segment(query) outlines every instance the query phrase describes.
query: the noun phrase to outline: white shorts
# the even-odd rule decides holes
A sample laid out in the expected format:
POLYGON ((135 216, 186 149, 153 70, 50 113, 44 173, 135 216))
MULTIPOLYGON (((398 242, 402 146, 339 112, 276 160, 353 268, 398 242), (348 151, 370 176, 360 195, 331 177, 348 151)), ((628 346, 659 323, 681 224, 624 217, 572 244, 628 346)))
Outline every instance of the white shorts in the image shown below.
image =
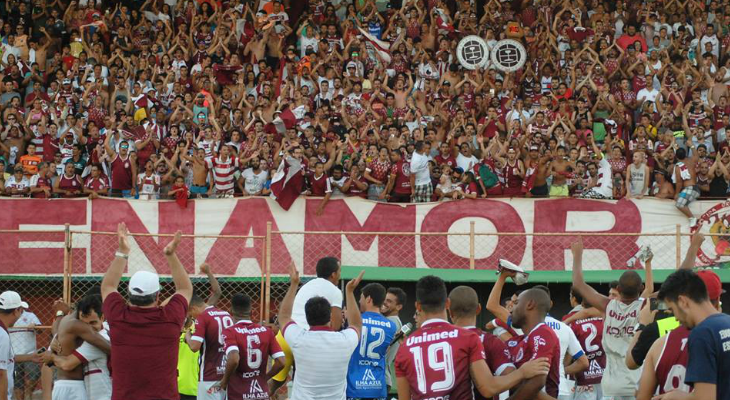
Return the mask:
POLYGON ((198 385, 198 392, 196 400, 225 400, 226 392, 224 391, 219 391, 209 394, 208 391, 211 387, 217 383, 217 381, 201 381, 198 385))
POLYGON ((635 400, 635 396, 603 396, 603 400, 635 400))
POLYGON ((54 382, 52 393, 52 400, 88 400, 87 393, 84 381, 70 380, 58 380, 54 382))
POLYGON ((573 400, 603 400, 602 392, 600 384, 593 384, 589 385, 576 386, 575 389, 573 400))

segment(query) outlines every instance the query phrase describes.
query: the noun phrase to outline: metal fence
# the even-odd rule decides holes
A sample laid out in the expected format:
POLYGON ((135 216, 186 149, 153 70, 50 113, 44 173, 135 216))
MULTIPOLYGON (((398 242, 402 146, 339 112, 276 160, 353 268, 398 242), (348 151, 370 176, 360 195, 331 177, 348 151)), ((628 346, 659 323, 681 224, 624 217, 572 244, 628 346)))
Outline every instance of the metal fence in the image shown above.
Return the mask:
MULTIPOLYGON (((659 269, 674 269, 680 264, 691 237, 681 231, 658 233, 492 233, 478 231, 472 222, 468 232, 425 233, 399 232, 298 232, 274 231, 269 223, 265 236, 184 235, 177 254, 193 280, 194 286, 201 296, 207 297, 210 290, 209 279, 200 273, 200 264, 209 263, 220 284, 222 293, 221 307, 227 309, 232 295, 241 292, 246 293, 254 300, 254 320, 266 321, 277 312, 279 303, 286 291, 288 269, 293 261, 304 276, 314 276, 316 261, 324 255, 339 257, 344 265, 363 267, 397 267, 459 269, 495 269, 499 258, 540 270, 567 270, 572 263, 570 245, 580 234, 585 244, 583 268, 598 270, 636 268, 631 259, 641 246, 650 245, 655 255, 654 266, 659 269)), ((61 299, 68 303, 75 301, 99 284, 118 247, 116 234, 112 232, 78 231, 67 228, 60 231, 0 231, 0 264, 5 275, 0 276, 1 290, 14 290, 20 293, 41 322, 38 332, 38 347, 46 346, 50 336, 47 331, 55 313, 54 301, 61 299)), ((173 235, 167 234, 133 234, 132 249, 125 277, 139 270, 154 270, 163 276, 163 297, 174 291, 163 250, 173 235)), ((119 292, 126 294, 126 277, 119 292)), ((716 243, 720 235, 712 238, 716 243)))

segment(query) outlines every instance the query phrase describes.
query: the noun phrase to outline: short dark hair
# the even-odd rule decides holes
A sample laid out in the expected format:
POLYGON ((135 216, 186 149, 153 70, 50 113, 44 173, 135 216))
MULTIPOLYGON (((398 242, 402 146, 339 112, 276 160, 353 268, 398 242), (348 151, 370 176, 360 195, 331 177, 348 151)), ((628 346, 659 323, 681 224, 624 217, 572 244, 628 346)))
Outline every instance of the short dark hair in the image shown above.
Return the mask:
POLYGON ((537 285, 532 288, 534 289, 538 289, 544 291, 548 296, 548 298, 551 298, 551 294, 550 290, 547 286, 543 285, 537 285))
POLYGON ((380 307, 383 303, 385 299, 386 295, 386 289, 382 284, 378 283, 370 283, 363 287, 361 291, 362 296, 366 297, 370 297, 371 301, 372 301, 374 306, 380 307))
POLYGON ((191 297, 190 302, 190 306, 200 306, 205 304, 205 300, 196 292, 194 291, 191 297))
POLYGON ((232 296, 231 301, 231 309, 234 315, 242 316, 250 314, 252 303, 250 296, 244 293, 237 293, 232 296))
POLYGON ((420 140, 418 141, 416 141, 414 145, 415 151, 419 152, 422 151, 425 144, 424 141, 420 140))
POLYGON ((696 303, 701 303, 709 300, 709 295, 704 281, 693 271, 680 269, 669 275, 661 286, 658 296, 659 300, 668 300, 673 302, 677 301, 679 296, 682 295, 687 297, 696 303))
POLYGON ((573 287, 571 287, 571 296, 575 298, 577 303, 580 304, 582 304, 584 300, 582 295, 573 287))
POLYGON ((407 300, 407 296, 406 292, 402 289, 398 287, 390 287, 387 289, 387 293, 393 294, 396 298, 398 305, 403 305, 405 304, 407 300))
POLYGON ((640 295, 642 288, 642 279, 636 271, 625 271, 619 279, 619 283, 618 288, 619 292, 624 296, 628 298, 632 298, 637 297, 640 295))
POLYGON ((416 301, 421 304, 421 308, 426 312, 436 312, 444 310, 447 298, 447 291, 444 281, 439 277, 432 275, 428 275, 419 279, 416 286, 416 301))
POLYGON ((305 312, 307 323, 311 326, 323 326, 328 324, 331 319, 331 306, 329 302, 325 297, 315 296, 308 300, 305 305, 305 312))
POLYGON ((449 309, 452 316, 459 317, 471 317, 476 315, 479 307, 478 295, 474 289, 468 286, 458 286, 449 292, 450 305, 449 309))
POLYGON ((154 303, 157 298, 159 292, 144 296, 129 294, 129 301, 132 305, 137 306, 148 306, 154 303))
POLYGON ((676 150, 675 155, 678 160, 682 160, 686 158, 687 156, 687 151, 683 148, 680 147, 680 148, 676 150))
POLYGON ((318 278, 328 278, 339 270, 339 260, 335 257, 325 257, 320 259, 317 263, 316 268, 316 273, 318 278))
POLYGON ((84 315, 89 315, 94 310, 100 318, 103 314, 102 301, 101 295, 97 294, 88 294, 79 300, 76 304, 76 309, 77 317, 84 315))
POLYGON ((618 280, 614 280, 609 283, 609 288, 612 289, 618 289, 619 283, 619 281, 618 280))

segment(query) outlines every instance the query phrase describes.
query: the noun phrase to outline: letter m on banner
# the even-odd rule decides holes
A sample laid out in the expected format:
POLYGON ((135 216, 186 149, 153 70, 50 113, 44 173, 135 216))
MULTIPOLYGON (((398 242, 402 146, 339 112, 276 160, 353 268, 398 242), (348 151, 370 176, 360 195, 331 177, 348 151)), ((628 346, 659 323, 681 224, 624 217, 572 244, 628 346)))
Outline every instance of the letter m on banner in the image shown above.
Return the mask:
MULTIPOLYGON (((317 234, 313 232, 415 232, 416 207, 407 207, 377 203, 362 224, 344 200, 329 201, 325 215, 317 216, 315 212, 321 200, 320 199, 307 200, 306 207, 305 231, 309 232, 304 237, 304 274, 313 274, 318 259, 327 256, 338 257, 344 265, 365 266, 383 266, 416 267, 416 235, 344 235, 347 243, 342 242, 342 235, 333 235, 317 234), (373 248, 377 240, 377 253, 373 248), (354 252, 368 252, 367 254, 354 252)), ((362 215, 363 211, 361 207, 356 212, 362 215)))

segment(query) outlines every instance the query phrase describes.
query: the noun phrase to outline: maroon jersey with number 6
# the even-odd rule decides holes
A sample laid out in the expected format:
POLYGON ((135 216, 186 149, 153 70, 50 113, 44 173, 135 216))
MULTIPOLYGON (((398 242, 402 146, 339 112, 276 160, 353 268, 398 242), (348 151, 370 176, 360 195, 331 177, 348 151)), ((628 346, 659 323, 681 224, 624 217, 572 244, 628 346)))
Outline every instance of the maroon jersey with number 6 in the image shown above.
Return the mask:
POLYGON ((408 337, 403 345, 399 348, 395 362, 396 377, 405 377, 409 383, 412 400, 424 400, 434 398, 471 399, 473 395, 470 371, 470 365, 474 362, 485 359, 484 348, 478 335, 466 329, 452 325, 446 321, 438 319, 433 319, 423 323, 421 327, 408 337))
POLYGON ((266 376, 269 357, 274 358, 285 357, 273 333, 269 328, 264 327, 249 320, 241 320, 224 331, 225 341, 225 354, 235 351, 239 351, 239 362, 236 370, 231 377, 227 389, 227 399, 232 400, 256 399, 265 400, 269 398, 266 376))
POLYGON ((602 340, 604 324, 602 318, 589 318, 572 322, 570 326, 582 346, 589 361, 589 368, 578 374, 576 378, 576 384, 579 386, 598 384, 601 382, 606 364, 606 356, 602 346, 602 340))
POLYGON ((201 358, 200 381, 217 381, 221 379, 225 371, 225 361, 224 352, 225 340, 223 336, 223 331, 234 324, 229 313, 218 309, 213 306, 209 306, 196 318, 195 325, 195 331, 191 338, 194 341, 202 342, 201 353, 201 358))

